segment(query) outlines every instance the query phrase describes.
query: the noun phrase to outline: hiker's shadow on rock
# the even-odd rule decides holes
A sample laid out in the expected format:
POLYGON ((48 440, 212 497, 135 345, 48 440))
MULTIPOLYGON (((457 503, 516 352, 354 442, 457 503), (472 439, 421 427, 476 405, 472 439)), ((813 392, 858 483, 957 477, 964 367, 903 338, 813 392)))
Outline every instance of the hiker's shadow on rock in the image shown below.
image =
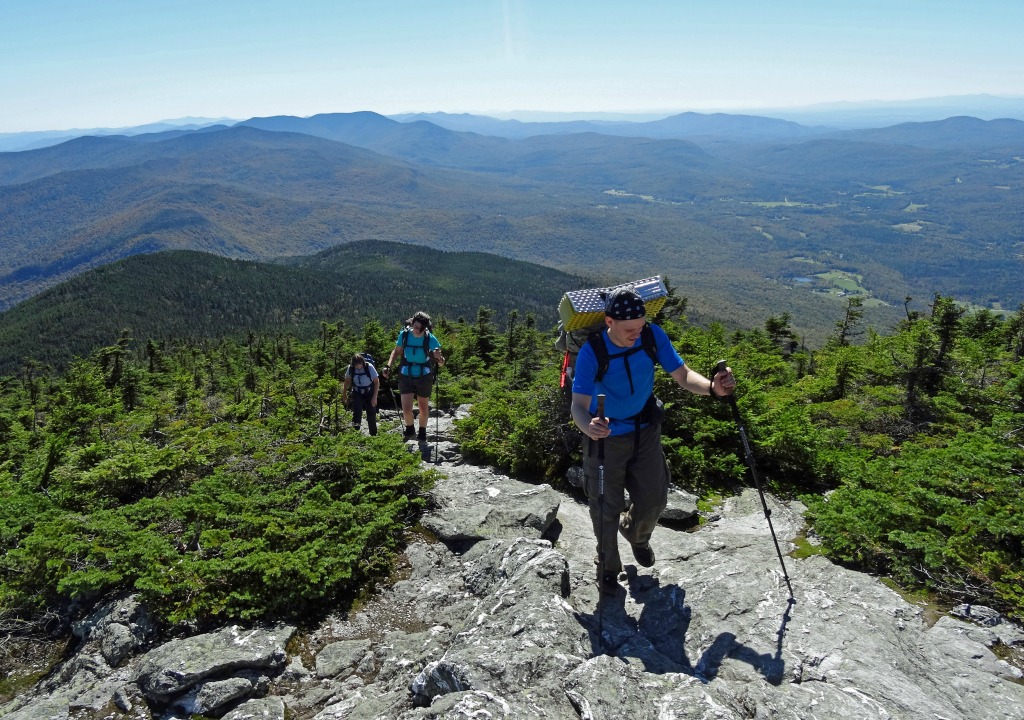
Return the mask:
POLYGON ((636 635, 635 623, 625 610, 626 591, 620 587, 613 596, 605 594, 597 587, 598 602, 592 614, 580 613, 576 616, 587 629, 594 655, 605 654, 613 656, 619 655, 618 648, 631 637, 636 635))
POLYGON ((725 659, 730 658, 749 664, 772 685, 781 685, 786 666, 781 656, 782 641, 789 618, 789 605, 786 610, 779 630, 774 654, 760 652, 739 642, 734 634, 725 631, 718 635, 695 663, 691 663, 686 651, 685 641, 693 612, 685 602, 686 591, 678 585, 662 586, 656 577, 639 574, 630 566, 627 570, 629 591, 636 603, 644 606, 636 622, 624 611, 625 589, 615 596, 602 598, 604 623, 603 646, 598 642, 596 617, 591 618, 593 630, 590 634, 596 652, 624 658, 631 657, 638 659, 649 673, 683 672, 707 683, 714 679, 725 659))
POLYGON ((430 443, 425 441, 418 441, 418 445, 421 458, 424 462, 430 462, 432 457, 432 447, 430 443))

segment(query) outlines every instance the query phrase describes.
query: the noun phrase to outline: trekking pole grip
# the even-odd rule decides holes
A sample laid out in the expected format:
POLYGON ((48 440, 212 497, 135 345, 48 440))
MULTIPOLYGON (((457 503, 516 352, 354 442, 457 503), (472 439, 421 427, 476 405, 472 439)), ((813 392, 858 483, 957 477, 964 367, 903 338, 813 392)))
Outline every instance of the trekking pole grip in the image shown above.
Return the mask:
POLYGON ((604 410, 606 395, 602 393, 597 396, 597 417, 604 419, 604 410))
MULTIPOLYGON (((730 404, 734 418, 738 425, 740 422, 739 415, 734 393, 724 396, 717 396, 712 392, 712 399, 716 399, 730 404)), ((711 374, 711 380, 719 373, 727 370, 727 361, 721 358, 716 364, 711 374)))

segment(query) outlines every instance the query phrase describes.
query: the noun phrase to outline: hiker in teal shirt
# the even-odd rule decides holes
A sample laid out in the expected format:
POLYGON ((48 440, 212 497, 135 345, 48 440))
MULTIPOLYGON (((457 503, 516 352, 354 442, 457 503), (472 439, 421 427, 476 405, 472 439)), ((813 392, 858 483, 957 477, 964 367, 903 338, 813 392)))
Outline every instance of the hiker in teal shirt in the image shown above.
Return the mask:
POLYGON ((415 437, 421 442, 426 442, 426 429, 429 417, 429 396, 436 378, 434 365, 443 366, 444 362, 440 343, 432 333, 430 316, 424 312, 420 311, 406 321, 406 327, 401 331, 384 370, 389 372, 396 358, 400 357, 399 389, 405 426, 404 439, 409 440, 415 437), (419 413, 419 430, 417 438, 413 423, 413 395, 417 398, 419 413))
POLYGON ((606 299, 605 326, 600 337, 603 360, 588 341, 577 354, 573 383, 571 411, 575 425, 586 435, 583 464, 591 518, 598 545, 598 583, 605 594, 616 594, 622 565, 618 550, 618 533, 629 542, 638 565, 649 568, 656 560, 649 540, 666 505, 671 478, 661 443, 661 404, 653 395, 655 359, 681 387, 695 394, 723 397, 733 393, 736 383, 729 368, 709 379, 690 369, 678 354, 663 330, 653 323, 648 326, 644 301, 632 288, 622 288, 606 299), (605 394, 604 417, 598 417, 599 394, 605 394), (631 505, 626 509, 625 493, 628 489, 631 505), (598 486, 603 473, 603 489, 598 486), (602 444, 604 459, 599 458, 602 444))

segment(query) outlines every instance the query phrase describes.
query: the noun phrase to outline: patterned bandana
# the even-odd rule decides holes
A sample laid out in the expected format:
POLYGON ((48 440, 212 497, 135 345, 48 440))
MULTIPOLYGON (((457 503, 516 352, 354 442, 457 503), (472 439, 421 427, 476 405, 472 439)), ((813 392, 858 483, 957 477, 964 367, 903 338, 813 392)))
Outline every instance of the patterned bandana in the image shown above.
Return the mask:
POLYGON ((631 288, 623 288, 616 291, 608 298, 605 309, 605 315, 615 320, 631 320, 641 318, 646 316, 645 304, 641 297, 631 288))

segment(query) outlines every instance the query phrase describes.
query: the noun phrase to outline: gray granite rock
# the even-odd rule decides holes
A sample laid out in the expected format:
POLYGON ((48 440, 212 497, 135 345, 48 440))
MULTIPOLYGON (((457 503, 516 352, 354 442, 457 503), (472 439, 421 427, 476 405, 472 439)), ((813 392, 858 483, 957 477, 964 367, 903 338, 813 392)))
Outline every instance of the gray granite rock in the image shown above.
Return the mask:
MULTIPOLYGON (((295 628, 233 628, 163 643, 144 653, 118 626, 140 639, 123 610, 111 610, 82 628, 83 646, 33 691, 0 708, 4 720, 91 718, 166 720, 205 710, 232 720, 397 720, 487 718, 625 719, 702 718, 724 720, 747 718, 1021 720, 1024 696, 1020 663, 1006 662, 1024 650, 1022 629, 990 609, 961 607, 936 622, 873 577, 836 566, 823 557, 783 558, 794 596, 792 600, 756 491, 729 499, 692 533, 662 524, 652 538, 658 561, 651 569, 631 564, 628 544, 619 541, 625 565, 615 597, 598 594, 594 562, 595 542, 582 498, 512 480, 493 470, 444 461, 436 466, 445 476, 434 491, 435 507, 422 522, 438 539, 415 542, 406 549, 401 579, 352 611, 327 618, 319 627, 304 632, 303 656, 286 657, 283 649, 295 628)), ((784 554, 802 528, 802 506, 768 497, 773 523, 784 554)), ((451 417, 438 417, 443 436, 450 431, 451 417)))

